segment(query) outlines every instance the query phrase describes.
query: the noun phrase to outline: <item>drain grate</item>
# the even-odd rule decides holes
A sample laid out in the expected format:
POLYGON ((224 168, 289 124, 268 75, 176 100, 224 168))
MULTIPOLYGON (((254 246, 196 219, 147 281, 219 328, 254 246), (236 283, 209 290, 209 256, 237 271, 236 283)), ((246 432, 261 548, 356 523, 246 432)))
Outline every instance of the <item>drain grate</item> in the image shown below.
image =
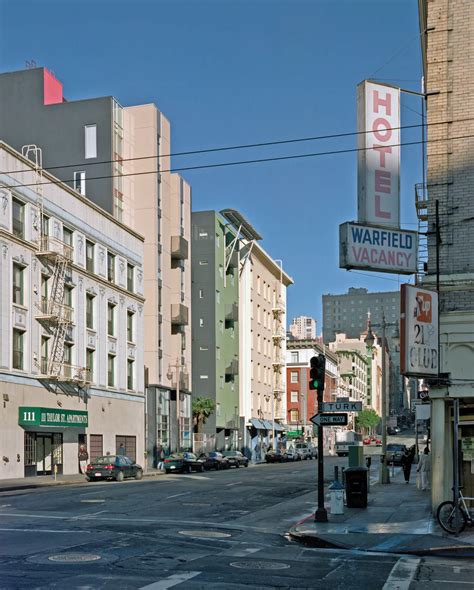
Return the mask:
POLYGON ((243 561, 230 563, 231 566, 236 568, 254 570, 274 570, 289 569, 291 566, 285 563, 254 560, 249 560, 247 561, 243 561))
POLYGON ((61 563, 77 563, 90 562, 97 561, 101 559, 101 555, 92 554, 70 553, 65 553, 63 554, 58 554, 49 556, 48 559, 49 561, 61 563))
POLYGON ((183 530, 178 533, 185 536, 197 537, 202 538, 227 538, 232 536, 230 534, 218 531, 202 530, 183 530))

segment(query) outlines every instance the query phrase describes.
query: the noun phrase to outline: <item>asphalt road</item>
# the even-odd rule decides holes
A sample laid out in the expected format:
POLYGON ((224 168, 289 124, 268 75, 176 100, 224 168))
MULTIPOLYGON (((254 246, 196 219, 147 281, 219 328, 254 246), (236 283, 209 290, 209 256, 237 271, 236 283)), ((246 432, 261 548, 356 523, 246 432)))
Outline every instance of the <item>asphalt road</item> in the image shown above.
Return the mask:
MULTIPOLYGON (((474 568, 466 561, 403 558, 393 555, 306 548, 288 540, 285 534, 291 525, 314 511, 316 496, 316 460, 276 465, 266 465, 193 475, 173 475, 120 483, 104 482, 0 493, 0 589, 134 589, 163 590, 168 588, 199 589, 339 588, 396 589, 444 588, 449 583, 454 590, 472 587, 474 568)), ((328 458, 326 473, 331 474, 335 463, 346 464, 346 459, 328 458)))

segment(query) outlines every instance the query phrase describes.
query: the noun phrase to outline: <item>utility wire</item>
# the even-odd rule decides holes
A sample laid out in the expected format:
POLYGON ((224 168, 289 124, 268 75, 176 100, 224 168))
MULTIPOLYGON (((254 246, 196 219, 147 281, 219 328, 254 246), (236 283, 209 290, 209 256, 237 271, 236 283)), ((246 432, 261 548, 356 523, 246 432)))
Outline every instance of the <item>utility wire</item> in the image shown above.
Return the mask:
MULTIPOLYGON (((297 154, 285 156, 236 161, 183 167, 160 170, 112 175, 107 175, 91 177, 87 181, 98 180, 121 177, 138 176, 151 174, 174 173, 178 172, 234 166, 270 162, 281 161, 314 157, 362 152, 375 149, 371 147, 353 148, 342 150, 335 150, 323 152, 318 152, 306 154, 297 154)), ((3 185, 3 188, 11 189, 21 187, 30 187, 46 185, 58 185, 67 183, 62 180, 56 180, 37 183, 32 183, 24 184, 20 183, 13 185, 3 185)), ((448 140, 446 138, 439 138, 427 141, 417 141, 386 145, 386 147, 401 147, 431 143, 448 140)), ((462 136, 447 138, 452 141, 470 138, 474 137, 473 133, 462 136)), ((33 168, 27 171, 34 171, 33 168)))
MULTIPOLYGON (((48 166, 45 170, 49 171, 57 169, 61 169, 75 167, 81 167, 142 160, 193 155, 226 151, 273 146, 322 140, 331 139, 337 139, 356 136, 373 133, 373 130, 364 130, 362 131, 346 132, 335 134, 331 134, 281 140, 248 144, 240 144, 232 146, 226 146, 186 151, 167 154, 163 154, 121 159, 107 160, 48 166)), ((425 123, 426 127, 431 126, 462 122, 473 121, 474 118, 464 118, 451 121, 442 121, 425 123)), ((423 127, 424 123, 395 127, 391 128, 393 131, 418 128, 423 127)), ((2 171, 1 173, 11 174, 29 172, 30 168, 12 171, 2 171)))

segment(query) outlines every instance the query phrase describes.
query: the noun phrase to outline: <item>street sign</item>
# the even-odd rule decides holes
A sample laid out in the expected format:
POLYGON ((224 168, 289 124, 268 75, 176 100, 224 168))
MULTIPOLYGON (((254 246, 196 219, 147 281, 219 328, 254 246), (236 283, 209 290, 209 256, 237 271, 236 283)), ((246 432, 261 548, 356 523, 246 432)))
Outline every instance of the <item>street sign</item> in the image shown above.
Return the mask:
POLYGON ((362 411, 362 401, 348 401, 346 402, 323 402, 321 408, 321 412, 358 412, 362 411))
POLYGON ((334 413, 332 414, 317 414, 310 418, 310 421, 317 426, 344 426, 348 424, 348 415, 345 413, 334 413))
POLYGON ((430 401, 429 391, 427 390, 419 390, 417 393, 418 400, 419 399, 423 401, 430 401))

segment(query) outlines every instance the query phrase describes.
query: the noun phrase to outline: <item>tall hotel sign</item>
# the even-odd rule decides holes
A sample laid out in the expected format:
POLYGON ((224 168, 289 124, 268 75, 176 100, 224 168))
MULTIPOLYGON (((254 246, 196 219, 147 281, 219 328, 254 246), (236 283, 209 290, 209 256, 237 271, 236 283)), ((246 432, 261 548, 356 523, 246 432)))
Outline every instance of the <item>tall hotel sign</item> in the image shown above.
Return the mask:
POLYGON ((417 233, 400 229, 400 89, 365 81, 358 85, 358 130, 359 134, 358 153, 358 221, 345 223, 340 226, 340 267, 348 269, 356 268, 401 274, 412 274, 416 272, 417 258, 417 233))

